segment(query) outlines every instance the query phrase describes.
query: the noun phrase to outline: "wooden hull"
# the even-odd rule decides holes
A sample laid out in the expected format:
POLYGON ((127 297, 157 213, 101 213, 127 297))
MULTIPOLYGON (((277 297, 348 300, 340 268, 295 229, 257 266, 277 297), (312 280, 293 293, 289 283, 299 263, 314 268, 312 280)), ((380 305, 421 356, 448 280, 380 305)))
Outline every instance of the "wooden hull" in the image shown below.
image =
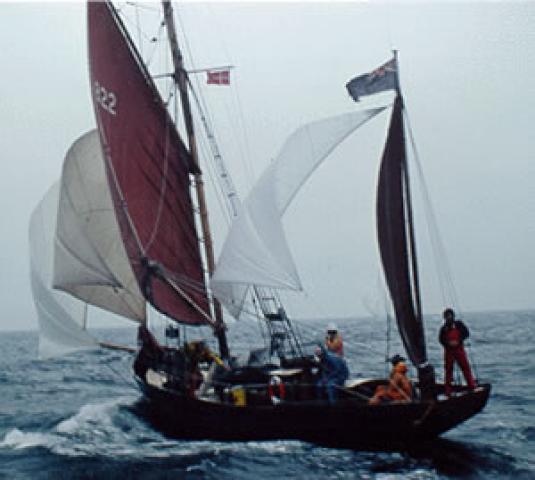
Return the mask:
POLYGON ((176 438, 206 440, 244 441, 284 439, 296 439, 335 447, 396 449, 434 438, 468 419, 483 409, 489 397, 490 385, 481 385, 474 391, 464 390, 454 397, 430 403, 424 402, 372 405, 357 399, 342 399, 333 406, 323 402, 283 402, 277 405, 243 406, 201 400, 150 385, 136 377, 137 382, 146 397, 137 407, 140 414, 164 434, 176 438))

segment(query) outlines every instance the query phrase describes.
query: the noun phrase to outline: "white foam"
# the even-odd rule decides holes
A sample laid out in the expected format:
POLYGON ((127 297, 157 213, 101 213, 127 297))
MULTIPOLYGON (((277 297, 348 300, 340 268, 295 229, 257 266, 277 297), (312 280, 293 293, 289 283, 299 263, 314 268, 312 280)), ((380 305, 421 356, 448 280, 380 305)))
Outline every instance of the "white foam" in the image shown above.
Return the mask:
POLYGON ((127 417, 122 421, 127 422, 129 429, 124 429, 117 421, 119 408, 123 405, 130 405, 133 401, 133 397, 122 397, 117 399, 100 403, 92 403, 84 405, 74 414, 56 424, 49 432, 24 432, 16 428, 9 431, 1 442, 0 447, 16 449, 43 447, 58 455, 73 457, 87 456, 160 458, 175 457, 188 457, 206 453, 218 455, 223 452, 238 452, 244 449, 252 449, 269 453, 285 454, 297 451, 302 443, 294 441, 249 442, 245 444, 241 442, 181 441, 170 440, 148 427, 134 416, 126 413, 127 417))
POLYGON ((81 407, 77 414, 59 423, 56 427, 57 432, 65 434, 73 434, 87 426, 103 425, 107 426, 112 425, 112 411, 123 403, 124 399, 120 398, 113 401, 107 402, 100 404, 88 404, 81 407))
POLYGON ((272 440, 268 441, 251 441, 247 442, 247 447, 275 454, 294 453, 298 449, 302 448, 303 443, 297 440, 272 440))
POLYGON ((34 432, 28 432, 26 433, 16 428, 14 428, 7 433, 0 445, 0 447, 17 449, 21 449, 40 446, 45 447, 52 447, 58 440, 52 435, 44 433, 34 432))

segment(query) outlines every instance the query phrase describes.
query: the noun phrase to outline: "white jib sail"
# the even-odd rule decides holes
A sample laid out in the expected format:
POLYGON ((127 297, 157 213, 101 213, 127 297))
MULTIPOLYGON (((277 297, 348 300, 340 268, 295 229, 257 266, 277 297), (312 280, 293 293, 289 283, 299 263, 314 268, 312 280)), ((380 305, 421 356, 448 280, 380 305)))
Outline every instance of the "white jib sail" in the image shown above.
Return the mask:
POLYGON ((144 321, 146 317, 145 301, 141 293, 127 257, 121 237, 106 177, 105 166, 97 131, 93 130, 82 136, 71 146, 64 160, 59 201, 55 248, 54 275, 54 287, 65 291, 88 303, 136 321, 144 321))
POLYGON ((52 290, 54 237, 56 222, 59 192, 59 185, 55 184, 48 192, 33 212, 31 217, 29 234, 30 238, 30 252, 31 284, 34 302, 37 310, 39 326, 39 358, 43 359, 67 354, 79 350, 95 348, 99 345, 84 329, 86 309, 85 304, 64 293, 52 290))
POLYGON ((284 289, 301 290, 301 283, 285 235, 281 220, 284 213, 301 187, 320 164, 338 145, 354 131, 387 107, 376 107, 339 115, 304 125, 288 137, 277 157, 264 172, 246 199, 233 223, 226 239, 215 271, 211 283, 216 296, 220 294, 220 301, 226 305, 239 305, 240 301, 225 296, 229 291, 228 285, 253 285, 284 289))

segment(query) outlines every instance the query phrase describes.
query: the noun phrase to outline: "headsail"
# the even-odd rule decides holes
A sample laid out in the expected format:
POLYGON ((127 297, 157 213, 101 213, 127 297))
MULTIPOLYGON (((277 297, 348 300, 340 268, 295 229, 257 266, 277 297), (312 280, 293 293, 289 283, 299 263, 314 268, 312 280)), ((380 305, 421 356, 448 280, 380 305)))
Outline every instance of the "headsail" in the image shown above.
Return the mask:
POLYGON ((417 298, 418 293, 414 283, 414 274, 411 264, 411 253, 407 221, 408 206, 407 208, 406 159, 405 137, 403 127, 403 108, 401 96, 397 95, 394 105, 386 145, 383 153, 379 176, 377 199, 377 223, 378 241, 386 280, 394 307, 399 331, 408 355, 414 365, 421 366, 427 362, 427 358, 422 319, 418 313, 417 298))
MULTIPOLYGON (((224 294, 230 290, 223 285, 252 285, 297 290, 302 287, 286 239, 281 220, 284 213, 301 187, 326 157, 350 134, 370 119, 382 111, 384 107, 359 110, 310 123, 299 128, 288 137, 277 157, 264 172, 245 201, 232 225, 222 250, 215 273, 212 278, 212 286, 222 302, 234 309, 241 301, 231 298, 224 298, 224 294)), ((246 289, 237 289, 242 292, 246 289)))
POLYGON ((94 107, 107 169, 108 180, 125 248, 142 293, 158 310, 181 322, 193 324, 205 323, 209 308, 190 192, 190 173, 195 169, 160 96, 153 82, 114 8, 109 2, 88 2, 88 37, 90 72, 94 107))
POLYGON ((30 254, 31 284, 34 301, 38 315, 39 329, 39 358, 46 358, 57 356, 84 349, 96 348, 99 344, 84 330, 85 322, 86 308, 85 304, 64 293, 52 289, 53 263, 53 248, 59 192, 59 184, 54 184, 32 213, 29 232, 30 242, 30 254))
POLYGON ((54 261, 54 287, 65 291, 86 302, 133 320, 144 322, 146 318, 145 301, 139 289, 126 254, 117 222, 106 176, 104 161, 97 131, 93 130, 79 138, 68 151, 63 167, 59 199, 54 261))

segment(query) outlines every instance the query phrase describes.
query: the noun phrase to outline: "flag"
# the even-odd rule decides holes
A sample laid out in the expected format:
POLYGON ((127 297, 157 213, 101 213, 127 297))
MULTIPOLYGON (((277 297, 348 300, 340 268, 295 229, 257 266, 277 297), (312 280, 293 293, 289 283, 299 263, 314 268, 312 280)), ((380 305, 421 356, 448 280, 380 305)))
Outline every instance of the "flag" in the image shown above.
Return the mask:
POLYGON ((207 71, 207 84, 222 85, 230 85, 230 70, 219 70, 217 71, 207 71))
POLYGON ((392 57, 392 59, 371 72, 366 74, 361 75, 354 78, 347 83, 346 87, 350 95, 355 101, 359 101, 359 97, 373 94, 397 88, 397 66, 396 59, 392 57))

